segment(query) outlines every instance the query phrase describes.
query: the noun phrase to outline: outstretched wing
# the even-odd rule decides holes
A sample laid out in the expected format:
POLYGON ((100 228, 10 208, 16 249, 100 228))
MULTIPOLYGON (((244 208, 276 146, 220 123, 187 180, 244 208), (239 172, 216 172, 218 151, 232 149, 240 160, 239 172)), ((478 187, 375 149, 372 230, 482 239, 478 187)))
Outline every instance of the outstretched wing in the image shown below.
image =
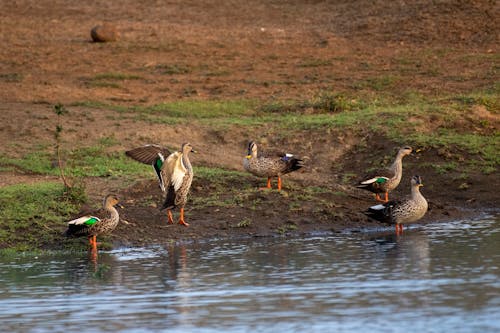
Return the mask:
POLYGON ((153 144, 148 144, 125 152, 125 154, 133 159, 142 163, 147 164, 154 165, 159 157, 162 161, 171 154, 170 150, 167 148, 159 145, 153 144))
POLYGON ((148 144, 125 152, 126 155, 138 161, 143 163, 152 165, 154 169, 159 181, 159 185, 162 191, 165 192, 165 187, 163 178, 161 172, 162 167, 164 162, 167 157, 171 154, 168 148, 153 144, 148 144))

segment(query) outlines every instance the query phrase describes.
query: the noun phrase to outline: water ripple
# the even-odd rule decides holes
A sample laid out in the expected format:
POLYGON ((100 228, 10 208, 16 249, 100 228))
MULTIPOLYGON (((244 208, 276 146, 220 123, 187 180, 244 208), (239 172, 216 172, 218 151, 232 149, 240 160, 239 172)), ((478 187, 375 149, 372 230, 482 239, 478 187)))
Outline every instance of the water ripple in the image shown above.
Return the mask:
POLYGON ((500 322, 496 315, 500 310, 500 279, 499 222, 493 218, 416 226, 398 237, 388 231, 294 239, 224 242, 200 245, 117 249, 100 253, 98 264, 91 263, 85 254, 78 256, 62 254, 34 257, 24 256, 0 259, 0 280, 3 290, 0 296, 0 319, 3 331, 62 332, 72 331, 135 332, 147 331, 192 332, 218 332, 223 329, 233 332, 305 331, 366 332, 380 331, 389 332, 499 332, 500 322))

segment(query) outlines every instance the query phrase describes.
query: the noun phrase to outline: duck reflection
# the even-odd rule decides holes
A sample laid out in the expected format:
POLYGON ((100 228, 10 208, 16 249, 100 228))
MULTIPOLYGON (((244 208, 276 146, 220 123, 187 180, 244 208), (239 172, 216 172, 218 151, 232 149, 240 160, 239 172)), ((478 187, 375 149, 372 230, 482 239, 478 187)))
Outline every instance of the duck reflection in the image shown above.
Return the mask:
POLYGON ((168 269, 169 267, 168 274, 170 280, 179 281, 179 272, 186 272, 187 266, 187 253, 185 245, 181 244, 180 245, 170 244, 167 249, 168 255, 168 269))
POLYGON ((420 228, 415 229, 411 229, 407 232, 401 235, 397 235, 392 230, 371 235, 367 238, 370 242, 375 243, 375 250, 378 256, 385 257, 387 265, 396 265, 406 270, 426 276, 430 275, 430 265, 431 261, 430 246, 430 241, 427 234, 420 228))
POLYGON ((89 269, 93 272, 92 277, 98 279, 108 281, 118 281, 123 280, 123 273, 121 267, 117 262, 115 257, 113 255, 106 253, 100 253, 99 257, 95 256, 90 251, 89 256, 89 269))

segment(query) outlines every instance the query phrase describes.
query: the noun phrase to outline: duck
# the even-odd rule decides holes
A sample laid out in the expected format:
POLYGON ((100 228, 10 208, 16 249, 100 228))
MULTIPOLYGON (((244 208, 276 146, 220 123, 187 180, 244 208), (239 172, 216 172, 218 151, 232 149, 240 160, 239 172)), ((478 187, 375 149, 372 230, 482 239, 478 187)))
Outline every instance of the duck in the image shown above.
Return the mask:
POLYGON ((243 160, 244 169, 254 175, 260 177, 267 177, 267 184, 266 189, 271 189, 271 180, 274 176, 278 178, 277 187, 279 191, 282 189, 282 183, 281 176, 288 173, 298 170, 303 167, 303 160, 294 156, 293 154, 289 153, 259 154, 257 145, 254 141, 250 141, 247 148, 247 154, 243 160))
POLYGON ((165 193, 164 183, 162 182, 161 169, 164 162, 167 157, 170 156, 171 152, 169 148, 160 145, 154 144, 147 144, 142 146, 125 152, 126 155, 131 158, 142 163, 151 165, 158 179, 160 188, 165 193))
POLYGON ((189 225, 185 220, 184 215, 184 210, 193 178, 193 169, 189 157, 190 152, 196 153, 191 144, 187 142, 181 145, 181 151, 171 152, 165 147, 150 144, 126 151, 126 155, 140 162, 152 165, 158 178, 159 184, 162 191, 165 195, 165 200, 160 210, 167 209, 168 224, 174 224, 172 210, 178 206, 180 210, 179 224, 189 227, 189 225))
POLYGON ((89 243, 92 251, 96 254, 97 248, 97 244, 96 239, 97 235, 101 235, 110 234, 117 226, 120 219, 119 214, 115 206, 123 207, 119 204, 119 200, 115 194, 107 194, 103 201, 103 209, 88 215, 83 216, 67 222, 68 229, 65 232, 65 236, 70 237, 88 237, 89 243))
POLYGON ((376 200, 385 203, 389 202, 389 192, 395 189, 400 183, 402 176, 402 161, 404 157, 412 153, 412 147, 406 146, 399 149, 393 164, 388 169, 380 169, 368 174, 359 181, 356 187, 373 192, 376 200), (379 197, 383 192, 384 198, 379 197))
POLYGON ((395 224, 396 234, 399 234, 403 232, 403 224, 413 223, 421 219, 426 213, 428 209, 428 203, 427 201, 420 191, 420 189, 423 185, 422 178, 416 175, 411 178, 411 196, 402 200, 396 201, 390 201, 384 204, 380 204, 371 207, 364 213, 368 216, 379 221, 392 224, 395 224))

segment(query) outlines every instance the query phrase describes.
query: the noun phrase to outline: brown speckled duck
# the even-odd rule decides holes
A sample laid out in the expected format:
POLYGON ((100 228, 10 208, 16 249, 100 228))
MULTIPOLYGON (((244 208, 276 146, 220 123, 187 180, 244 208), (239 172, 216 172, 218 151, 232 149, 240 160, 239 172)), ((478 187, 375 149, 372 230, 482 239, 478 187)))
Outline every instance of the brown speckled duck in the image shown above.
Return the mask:
POLYGON ((280 153, 265 155, 258 154, 257 144, 252 140, 248 145, 247 154, 243 161, 244 168, 249 172, 260 177, 267 177, 267 189, 271 189, 271 177, 278 177, 278 182, 277 186, 278 190, 281 190, 282 186, 281 176, 283 175, 299 169, 303 167, 303 160, 299 159, 288 153, 280 153))
POLYGON ((97 247, 96 236, 111 233, 115 229, 119 222, 119 214, 115 207, 119 202, 118 198, 112 194, 108 194, 103 201, 103 209, 100 210, 90 215, 86 215, 68 222, 68 228, 65 233, 66 236, 71 237, 81 237, 85 236, 88 237, 91 248, 93 251, 97 251, 97 247))
POLYGON ((412 153, 412 147, 402 147, 398 152, 395 160, 391 166, 387 169, 380 169, 368 174, 358 183, 357 187, 363 189, 373 192, 377 201, 388 202, 388 193, 393 190, 399 185, 402 175, 402 158, 412 153), (381 192, 385 194, 384 199, 380 197, 381 192))
POLYGON ((165 194, 165 200, 161 209, 167 209, 168 223, 173 224, 173 218, 171 210, 177 207, 180 207, 180 213, 179 224, 186 226, 190 225, 184 221, 184 210, 193 177, 193 170, 189 158, 189 153, 194 151, 190 143, 185 143, 181 145, 181 150, 170 154, 167 148, 156 145, 148 145, 136 148, 126 152, 126 155, 140 162, 152 165, 155 171, 159 181, 160 187, 165 194))
POLYGON ((403 224, 412 223, 422 218, 427 211, 428 207, 427 201, 421 193, 419 189, 423 185, 421 177, 416 175, 411 178, 411 197, 398 201, 392 201, 374 206, 370 207, 365 213, 369 216, 377 220, 388 223, 395 224, 397 234, 402 233, 403 231, 403 224))

